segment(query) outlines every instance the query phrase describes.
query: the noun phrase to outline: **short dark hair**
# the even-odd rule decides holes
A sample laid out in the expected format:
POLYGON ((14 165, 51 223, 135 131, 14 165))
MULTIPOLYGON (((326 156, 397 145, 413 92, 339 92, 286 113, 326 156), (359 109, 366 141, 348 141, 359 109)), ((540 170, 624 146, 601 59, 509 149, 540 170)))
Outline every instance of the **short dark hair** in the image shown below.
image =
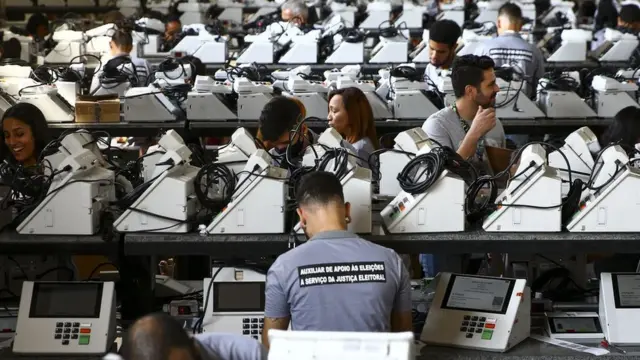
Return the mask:
POLYGON ((162 313, 156 313, 144 317, 136 322, 127 332, 123 339, 120 354, 126 360, 169 360, 169 356, 172 349, 182 349, 188 352, 191 359, 200 359, 195 343, 189 336, 183 328, 182 324, 168 314, 162 313))
POLYGON ((640 22, 640 9, 637 5, 631 4, 626 5, 622 6, 619 13, 619 17, 621 21, 628 24, 632 24, 640 22))
MULTIPOLYGON (((34 105, 29 103, 17 103, 6 110, 2 117, 2 124, 4 120, 10 118, 16 119, 24 123, 31 128, 31 130, 35 144, 36 157, 40 157, 42 151, 52 139, 46 118, 40 109, 34 105)), ((6 145, 4 136, 0 136, 0 160, 11 159, 15 160, 6 145)))
POLYGON ((462 33, 460 26, 454 21, 446 19, 444 20, 439 20, 432 24, 429 31, 429 40, 439 43, 446 44, 453 48, 457 43, 462 33))
POLYGON ((601 146, 605 146, 612 143, 620 143, 627 151, 629 148, 633 149, 635 144, 639 142, 640 138, 640 109, 634 106, 630 106, 622 109, 615 115, 613 121, 605 131, 600 139, 601 146))
POLYGON ((293 99, 283 96, 275 96, 263 108, 259 118, 259 130, 264 141, 275 141, 281 137, 284 133, 290 132, 301 119, 302 113, 300 106, 293 99))
POLYGON ((342 185, 340 181, 335 174, 324 171, 314 171, 302 177, 296 191, 296 199, 298 206, 301 206, 315 204, 326 205, 335 202, 344 203, 344 197, 342 185))
POLYGON ((21 57, 22 48, 19 40, 15 38, 11 38, 4 42, 2 46, 3 49, 2 56, 3 59, 20 59, 21 57))
POLYGON ((122 47, 129 46, 133 46, 133 40, 131 32, 127 29, 117 29, 113 34, 111 39, 117 46, 122 47))
POLYGON ((523 20, 523 16, 521 8, 515 3, 507 2, 500 7, 498 12, 498 16, 504 16, 508 17, 510 21, 514 22, 523 20))
POLYGON ((48 19, 44 14, 40 13, 34 13, 28 20, 26 25, 26 29, 30 35, 36 35, 37 31, 37 28, 41 25, 42 25, 48 28, 49 24, 49 20, 48 19))
POLYGON ((451 77, 452 85, 456 99, 464 96, 466 86, 470 85, 478 88, 484 79, 484 71, 495 68, 495 63, 489 56, 464 55, 454 59, 451 69, 451 77))
POLYGON ((180 16, 176 14, 171 14, 167 16, 166 24, 167 24, 171 22, 179 22, 177 23, 181 24, 180 16))

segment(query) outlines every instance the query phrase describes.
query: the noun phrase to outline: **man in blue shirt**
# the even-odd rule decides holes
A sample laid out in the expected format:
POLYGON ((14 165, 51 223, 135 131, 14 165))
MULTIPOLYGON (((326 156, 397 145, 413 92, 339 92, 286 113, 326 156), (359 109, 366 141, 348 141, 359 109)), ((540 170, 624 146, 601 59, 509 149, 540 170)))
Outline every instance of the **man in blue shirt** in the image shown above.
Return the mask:
POLYGON ((268 347, 268 333, 270 329, 287 330, 291 322, 291 330, 318 331, 391 332, 412 331, 412 311, 410 277, 401 257, 390 249, 374 244, 346 231, 350 218, 350 204, 345 202, 341 183, 334 174, 327 172, 313 172, 303 177, 296 193, 300 222, 309 241, 282 255, 274 263, 267 273, 265 296, 265 316, 262 343, 268 347))
POLYGON ((158 313, 143 317, 135 322, 123 338, 120 354, 124 360, 267 360, 267 351, 260 343, 251 338, 239 335, 216 333, 204 333, 191 337, 177 320, 165 313, 158 313))

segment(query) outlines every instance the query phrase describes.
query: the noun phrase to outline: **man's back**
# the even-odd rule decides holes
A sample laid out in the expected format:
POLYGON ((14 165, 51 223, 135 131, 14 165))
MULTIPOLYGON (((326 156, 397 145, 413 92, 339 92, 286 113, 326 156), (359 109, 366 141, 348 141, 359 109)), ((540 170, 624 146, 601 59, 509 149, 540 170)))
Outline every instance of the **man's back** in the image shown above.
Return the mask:
POLYGON ((495 64, 495 68, 517 66, 525 75, 530 85, 523 88, 526 94, 530 96, 534 94, 538 80, 544 75, 544 58, 540 50, 522 38, 518 33, 512 32, 508 32, 500 36, 483 42, 476 52, 476 55, 485 55, 491 57, 495 64))
POLYGON ((291 330, 381 332, 390 331, 391 311, 411 311, 409 275, 401 259, 394 251, 361 239, 346 231, 331 231, 319 234, 305 244, 280 256, 270 269, 267 278, 265 317, 281 318, 291 316, 291 330))

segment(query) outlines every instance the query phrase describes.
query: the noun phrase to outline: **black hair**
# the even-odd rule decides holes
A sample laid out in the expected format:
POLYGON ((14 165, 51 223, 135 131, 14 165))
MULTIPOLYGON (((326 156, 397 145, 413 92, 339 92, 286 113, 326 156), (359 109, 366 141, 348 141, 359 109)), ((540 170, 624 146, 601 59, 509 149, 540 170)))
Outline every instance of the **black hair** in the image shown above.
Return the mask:
POLYGON ((580 4, 579 13, 580 16, 586 18, 593 18, 595 15, 597 8, 596 2, 593 0, 587 0, 585 1, 584 1, 580 4))
POLYGON ((301 119, 302 113, 300 106, 293 100, 284 96, 275 96, 263 108, 259 118, 259 130, 262 136, 262 140, 269 141, 277 141, 282 135, 291 131, 301 119))
POLYGON ((635 24, 640 22, 640 7, 634 4, 629 4, 622 6, 619 13, 619 17, 622 22, 629 24, 635 24))
POLYGON ((178 22, 180 25, 181 23, 180 17, 176 14, 170 14, 172 15, 168 15, 165 23, 167 24, 171 22, 178 22))
POLYGON ((597 14, 594 21, 596 31, 605 28, 616 28, 617 25, 618 11, 613 2, 613 0, 600 0, 598 4, 597 10, 597 14))
POLYGON ((470 85, 478 88, 484 79, 484 71, 495 68, 495 63, 489 56, 464 55, 454 59, 451 69, 451 77, 452 85, 456 99, 464 96, 466 86, 470 85))
POLYGON ((439 20, 432 24, 429 31, 429 40, 433 40, 434 42, 446 44, 453 48, 456 45, 462 33, 460 26, 455 22, 451 20, 446 19, 444 20, 439 20))
POLYGON ((133 45, 133 40, 131 32, 129 30, 121 29, 117 29, 113 34, 111 38, 112 41, 119 47, 128 47, 126 46, 132 47, 133 45))
POLYGON ((508 2, 504 4, 500 7, 498 12, 498 16, 508 16, 509 20, 513 22, 517 21, 521 22, 523 20, 523 16, 521 8, 515 3, 508 2))
POLYGON ((616 143, 620 142, 623 147, 633 149, 636 143, 640 142, 640 109, 634 106, 630 106, 622 109, 615 115, 612 123, 605 131, 601 137, 600 142, 602 146, 605 146, 612 143, 616 143))
POLYGON ((189 336, 183 328, 182 324, 168 314, 162 313, 156 313, 144 317, 136 322, 127 332, 123 338, 120 354, 125 360, 168 360, 172 349, 181 349, 187 351, 192 359, 200 359, 199 353, 196 349, 195 341, 189 336))
MULTIPOLYGON (((40 109, 34 105, 29 103, 17 103, 6 110, 1 120, 3 125, 5 119, 11 118, 16 119, 24 123, 31 128, 31 130, 35 144, 36 157, 39 157, 42 151, 52 139, 46 118, 40 109)), ((4 135, 0 137, 0 160, 10 159, 15 160, 6 145, 4 135)))
POLYGON ((113 10, 106 13, 103 18, 103 23, 106 24, 120 24, 126 20, 126 18, 120 11, 116 10, 113 10))
POLYGON ((202 61, 197 57, 190 55, 188 55, 181 58, 187 64, 191 64, 192 74, 191 83, 194 84, 196 76, 207 76, 207 71, 206 67, 202 61))
POLYGON ((2 46, 3 51, 2 52, 2 59, 21 59, 21 52, 22 48, 19 40, 15 38, 11 38, 4 42, 2 46))
POLYGON ((314 171, 302 177, 296 191, 296 199, 298 206, 310 205, 313 204, 326 205, 335 202, 344 203, 344 197, 342 184, 335 174, 324 171, 314 171))
POLYGON ((27 32, 33 36, 35 36, 37 32, 38 26, 42 25, 48 28, 49 26, 49 21, 47 17, 43 14, 41 13, 34 13, 29 19, 27 22, 26 27, 27 32))

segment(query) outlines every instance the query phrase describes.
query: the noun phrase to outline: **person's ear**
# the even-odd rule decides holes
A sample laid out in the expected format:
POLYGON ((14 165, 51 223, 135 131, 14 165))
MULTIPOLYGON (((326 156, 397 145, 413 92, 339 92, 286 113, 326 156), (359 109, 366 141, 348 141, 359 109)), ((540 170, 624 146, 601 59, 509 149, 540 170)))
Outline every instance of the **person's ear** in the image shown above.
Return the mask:
POLYGON ((351 206, 349 202, 345 202, 345 219, 347 223, 347 224, 351 222, 351 216, 350 214, 351 206))
POLYGON ((306 227, 306 219, 302 210, 303 209, 297 208, 296 211, 300 220, 301 227, 304 228, 306 227))

